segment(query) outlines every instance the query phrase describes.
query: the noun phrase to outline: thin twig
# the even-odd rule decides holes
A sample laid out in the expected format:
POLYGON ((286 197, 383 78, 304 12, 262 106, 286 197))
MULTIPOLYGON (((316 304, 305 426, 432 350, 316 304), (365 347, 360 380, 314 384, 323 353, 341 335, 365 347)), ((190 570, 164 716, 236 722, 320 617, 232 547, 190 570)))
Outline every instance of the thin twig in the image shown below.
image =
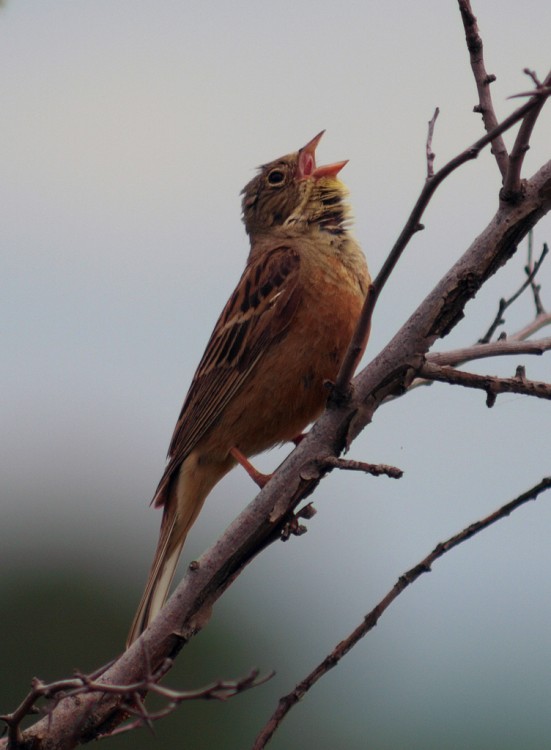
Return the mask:
POLYGON ((430 180, 434 175, 434 165, 435 155, 432 149, 432 142, 436 120, 439 114, 439 108, 436 106, 433 116, 428 123, 428 132, 426 146, 427 174, 427 180, 430 180))
POLYGON ((444 542, 437 545, 422 561, 402 575, 386 595, 364 618, 362 622, 352 633, 339 643, 327 657, 288 694, 281 698, 276 709, 255 740, 252 750, 262 750, 271 738, 286 715, 304 696, 316 682, 334 667, 369 631, 373 629, 384 612, 403 590, 413 583, 423 574, 431 571, 431 567, 435 561, 452 549, 498 521, 505 518, 528 501, 534 500, 543 492, 551 487, 551 477, 546 477, 533 487, 485 518, 472 524, 444 542))
POLYGON ((349 397, 351 379, 360 361, 368 339, 374 309, 378 298, 387 281, 412 237, 422 226, 420 222, 424 212, 437 188, 452 172, 465 163, 476 158, 482 149, 535 109, 539 115, 542 104, 546 97, 551 95, 551 90, 543 96, 540 92, 506 118, 492 130, 451 160, 435 173, 431 180, 427 180, 406 223, 377 276, 369 287, 357 326, 335 382, 329 401, 336 404, 342 403, 349 397))
POLYGON ((478 343, 482 344, 489 343, 498 326, 506 323, 502 316, 506 309, 512 305, 528 287, 532 288, 536 301, 536 314, 544 312, 543 307, 539 298, 539 288, 537 288, 537 298, 534 289, 533 281, 541 266, 548 252, 548 246, 544 244, 541 255, 533 266, 531 260, 532 250, 529 242, 528 249, 528 262, 526 268, 527 278, 513 295, 506 300, 503 298, 499 301, 498 311, 493 321, 487 331, 478 343))
POLYGON ((421 378, 483 390, 487 393, 487 406, 490 407, 494 405, 497 395, 501 393, 513 393, 551 400, 551 384, 538 381, 531 381, 518 376, 511 378, 502 378, 495 376, 484 376, 459 370, 448 366, 439 366, 435 364, 425 363, 418 371, 421 378))
POLYGON ((403 471, 397 467, 383 464, 373 464, 355 460, 350 460, 339 458, 333 456, 329 456, 320 461, 321 467, 332 469, 336 468, 343 470, 364 472, 374 476, 387 476, 391 478, 401 478, 403 475, 403 471))
POLYGON ((74 678, 45 683, 35 677, 31 684, 31 689, 14 712, 0 716, 8 727, 8 747, 16 749, 23 741, 20 724, 27 715, 37 712, 36 703, 43 698, 52 699, 60 696, 66 698, 92 693, 122 695, 125 699, 124 708, 126 712, 140 718, 131 726, 144 725, 151 726, 151 722, 170 714, 181 702, 200 699, 224 701, 244 691, 263 684, 274 676, 273 672, 259 678, 256 668, 240 680, 221 680, 196 690, 179 691, 157 684, 167 671, 172 662, 167 659, 155 673, 148 674, 145 679, 133 683, 121 685, 98 682, 90 675, 76 673, 74 678), (154 713, 147 711, 140 696, 148 692, 155 693, 168 701, 167 706, 154 713))
MULTIPOLYGON (((527 264, 525 268, 525 272, 529 278, 536 311, 536 317, 546 312, 540 297, 541 286, 535 283, 535 276, 533 260, 533 231, 530 231, 528 235, 528 257, 527 264)), ((541 260, 547 255, 549 249, 547 243, 544 243, 542 252, 542 256, 536 265, 541 264, 541 260)))
MULTIPOLYGON (((477 20, 472 11, 470 0, 458 0, 462 20, 464 28, 471 66, 474 76, 479 98, 479 103, 473 110, 481 114, 486 131, 490 132, 496 127, 498 122, 491 97, 490 84, 496 80, 496 76, 487 74, 483 54, 483 43, 478 29, 477 20)), ((507 173, 509 159, 504 140, 500 135, 493 140, 491 151, 495 158, 503 180, 507 173)))
POLYGON ((538 315, 529 323, 513 335, 515 336, 509 336, 507 340, 523 341, 527 339, 542 328, 551 324, 551 313, 544 312, 538 315))
POLYGON ((535 97, 535 105, 527 115, 521 124, 510 155, 507 173, 505 177, 500 197, 504 201, 514 203, 522 198, 521 172, 525 156, 529 148, 530 138, 538 116, 545 103, 546 99, 549 95, 549 88, 551 84, 551 71, 546 77, 543 84, 537 85, 534 91, 535 97))
MULTIPOLYGON (((526 336, 531 335, 533 326, 543 327, 545 325, 551 325, 551 314, 547 314, 521 331, 522 336, 518 338, 518 333, 513 336, 485 344, 478 344, 445 352, 434 352, 426 355, 426 363, 442 366, 459 366, 467 362, 493 357, 525 355, 541 355, 551 350, 551 337, 535 340, 525 340, 526 336)), ((432 380, 416 377, 409 386, 408 391, 418 387, 432 385, 432 380)), ((401 396, 389 397, 389 400, 394 400, 401 396)))

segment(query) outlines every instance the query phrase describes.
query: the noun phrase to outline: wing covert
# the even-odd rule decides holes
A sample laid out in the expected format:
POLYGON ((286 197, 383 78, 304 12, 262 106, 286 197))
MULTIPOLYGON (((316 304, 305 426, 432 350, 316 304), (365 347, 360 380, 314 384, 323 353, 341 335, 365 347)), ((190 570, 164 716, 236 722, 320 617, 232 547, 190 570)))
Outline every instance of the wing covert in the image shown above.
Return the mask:
POLYGON ((298 251, 286 246, 279 246, 267 251, 249 263, 217 322, 195 374, 175 428, 168 452, 168 463, 154 498, 156 504, 163 503, 163 492, 177 468, 215 422, 224 407, 253 372, 256 364, 266 351, 281 340, 290 325, 300 302, 299 278, 300 258, 298 251))

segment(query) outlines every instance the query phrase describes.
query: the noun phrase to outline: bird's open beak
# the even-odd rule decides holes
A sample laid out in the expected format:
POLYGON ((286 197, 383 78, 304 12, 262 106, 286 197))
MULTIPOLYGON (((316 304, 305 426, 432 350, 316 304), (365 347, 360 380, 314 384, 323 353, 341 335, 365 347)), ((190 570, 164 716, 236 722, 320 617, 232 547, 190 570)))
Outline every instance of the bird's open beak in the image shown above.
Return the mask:
POLYGON ((299 180, 311 178, 316 179, 329 176, 334 178, 348 162, 348 160, 338 162, 327 165, 316 167, 315 152, 318 144, 326 130, 322 130, 309 142, 299 151, 297 178, 299 180))

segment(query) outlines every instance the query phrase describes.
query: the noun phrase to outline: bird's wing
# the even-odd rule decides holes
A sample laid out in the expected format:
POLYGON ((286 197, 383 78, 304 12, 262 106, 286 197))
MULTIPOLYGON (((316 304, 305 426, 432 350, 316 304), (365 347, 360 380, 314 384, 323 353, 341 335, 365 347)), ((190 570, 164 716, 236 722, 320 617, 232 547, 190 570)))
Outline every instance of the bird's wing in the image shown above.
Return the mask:
POLYGON ((300 257, 296 250, 288 246, 278 246, 266 251, 249 263, 217 322, 193 379, 174 431, 168 453, 168 462, 153 501, 157 505, 163 505, 166 488, 183 461, 215 422, 227 404, 253 372, 256 365, 265 352, 282 338, 291 323, 300 301, 299 277, 300 257))

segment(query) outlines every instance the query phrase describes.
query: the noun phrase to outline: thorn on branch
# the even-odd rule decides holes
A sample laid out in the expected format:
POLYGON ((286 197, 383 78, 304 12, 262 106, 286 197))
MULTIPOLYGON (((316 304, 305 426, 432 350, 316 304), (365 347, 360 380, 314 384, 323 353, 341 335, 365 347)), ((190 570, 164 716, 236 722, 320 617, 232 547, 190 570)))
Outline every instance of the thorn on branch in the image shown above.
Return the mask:
POLYGON ((495 405, 497 398, 497 393, 489 387, 486 392, 487 396, 486 397, 486 404, 487 408, 491 408, 495 405))

